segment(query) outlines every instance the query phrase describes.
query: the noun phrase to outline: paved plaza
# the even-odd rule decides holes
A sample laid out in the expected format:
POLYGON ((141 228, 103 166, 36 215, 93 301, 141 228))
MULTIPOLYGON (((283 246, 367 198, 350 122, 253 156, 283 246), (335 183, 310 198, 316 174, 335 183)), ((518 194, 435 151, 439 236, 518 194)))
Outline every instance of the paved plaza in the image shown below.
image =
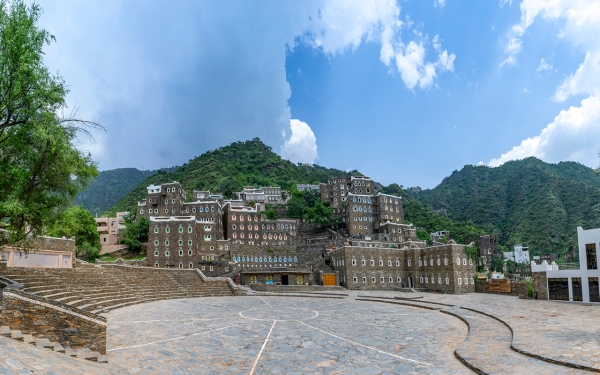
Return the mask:
POLYGON ((344 296, 318 295, 301 295, 277 296, 262 294, 240 297, 223 297, 169 300, 137 305, 115 310, 108 314, 108 364, 99 364, 70 357, 6 338, 0 338, 0 374, 399 374, 588 374, 590 368, 599 368, 597 339, 599 307, 543 301, 529 301, 511 297, 485 294, 451 295, 387 292, 347 292, 344 296), (535 358, 531 355, 582 366, 578 369, 535 358), (522 354, 510 348, 513 333, 502 321, 508 323, 514 332, 513 347, 527 353, 522 354), (491 314, 499 320, 481 313, 491 314))

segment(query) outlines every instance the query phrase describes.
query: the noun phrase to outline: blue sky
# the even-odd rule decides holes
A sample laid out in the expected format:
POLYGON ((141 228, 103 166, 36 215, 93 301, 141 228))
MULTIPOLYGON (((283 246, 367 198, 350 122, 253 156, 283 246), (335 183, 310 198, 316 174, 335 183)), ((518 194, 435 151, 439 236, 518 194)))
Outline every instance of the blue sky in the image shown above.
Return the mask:
POLYGON ((237 141, 259 137, 283 156, 295 162, 309 162, 336 168, 358 170, 385 184, 394 182, 407 186, 435 187, 445 176, 467 164, 499 165, 505 161, 534 155, 551 163, 571 159, 596 168, 600 146, 600 76, 600 5, 593 1, 468 1, 442 0, 317 1, 177 1, 80 2, 75 1, 43 2, 42 26, 55 35, 58 41, 47 49, 46 61, 52 71, 58 71, 70 86, 69 107, 79 107, 83 116, 100 119, 108 133, 96 135, 96 144, 85 145, 103 170, 121 167, 156 168, 181 164, 205 151, 237 141))

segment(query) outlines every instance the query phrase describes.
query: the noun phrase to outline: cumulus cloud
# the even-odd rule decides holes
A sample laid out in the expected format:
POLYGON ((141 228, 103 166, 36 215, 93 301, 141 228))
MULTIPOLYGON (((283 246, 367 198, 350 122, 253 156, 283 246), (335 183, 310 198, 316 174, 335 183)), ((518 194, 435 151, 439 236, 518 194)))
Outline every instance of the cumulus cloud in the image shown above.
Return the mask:
MULTIPOLYGON (((355 50, 364 41, 381 43, 380 60, 387 66, 395 66, 407 88, 412 89, 418 86, 423 89, 430 87, 439 72, 453 71, 455 55, 442 48, 440 39, 437 34, 431 43, 437 55, 437 60, 432 62, 426 61, 428 38, 416 30, 412 30, 413 40, 406 42, 402 40, 401 35, 402 30, 412 28, 412 23, 409 18, 406 22, 400 20, 400 8, 395 0, 386 0, 371 2, 360 0, 349 1, 331 0, 322 8, 318 18, 311 27, 312 42, 316 48, 322 49, 325 53, 335 55, 349 49, 355 50)), ((445 2, 441 1, 440 6, 445 2)))
POLYGON ((540 135, 523 140, 520 145, 514 147, 509 151, 489 161, 488 165, 493 167, 498 166, 510 160, 517 160, 532 156, 551 162, 557 162, 566 160, 579 162, 591 166, 597 164, 597 154, 600 149, 600 109, 600 99, 594 96, 581 101, 581 106, 574 107, 561 111, 555 119, 543 129, 540 135))
MULTIPOLYGON (((513 159, 518 159, 529 156, 535 156, 548 161, 573 160, 591 166, 597 165, 597 154, 600 149, 600 142, 598 136, 600 129, 600 75, 596 72, 600 71, 600 32, 600 2, 593 0, 525 0, 520 4, 521 14, 520 22, 511 27, 508 37, 509 42, 504 48, 508 58, 501 64, 516 64, 516 55, 522 51, 522 37, 529 26, 539 17, 549 20, 565 20, 559 36, 585 51, 585 58, 577 70, 566 78, 556 89, 553 100, 561 102, 576 94, 590 94, 589 98, 583 100, 580 107, 574 107, 561 111, 554 121, 543 129, 540 135, 526 139, 506 153, 490 161, 489 165, 496 166, 513 159)), ((542 59, 537 70, 539 72, 553 69, 552 63, 542 59)))
POLYGON ((316 141, 316 138, 310 126, 306 123, 296 119, 290 119, 291 136, 282 145, 280 154, 284 158, 296 163, 308 163, 313 164, 318 157, 316 141))
POLYGON ((439 6, 441 8, 445 6, 445 1, 447 0, 434 0, 434 7, 438 7, 439 6))

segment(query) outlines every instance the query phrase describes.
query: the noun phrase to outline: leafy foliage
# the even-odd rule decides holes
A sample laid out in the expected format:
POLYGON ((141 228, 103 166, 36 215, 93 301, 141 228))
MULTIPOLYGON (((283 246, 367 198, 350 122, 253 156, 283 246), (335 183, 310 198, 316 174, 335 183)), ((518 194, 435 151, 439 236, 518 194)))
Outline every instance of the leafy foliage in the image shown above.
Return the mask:
POLYGON ((319 200, 315 203, 313 207, 308 207, 305 209, 304 218, 306 220, 310 223, 318 226, 322 228, 333 224, 333 210, 326 206, 319 200))
POLYGON ((568 162, 549 164, 532 157, 521 160, 508 162, 497 168, 467 165, 460 171, 456 171, 433 190, 420 192, 422 203, 434 209, 445 209, 449 218, 460 221, 470 220, 490 232, 499 234, 499 246, 509 248, 516 243, 528 244, 533 255, 552 253, 562 254, 573 244, 577 242, 576 227, 593 228, 600 226, 600 179, 596 178, 593 170, 578 163, 568 162))
POLYGON ((147 242, 149 231, 149 225, 150 223, 148 219, 144 217, 140 217, 136 222, 135 216, 131 215, 125 215, 124 219, 125 229, 122 234, 123 238, 121 243, 127 245, 129 250, 132 252, 138 252, 142 250, 142 243, 147 242))
POLYGON ((2 174, 0 185, 0 227, 9 230, 9 242, 21 241, 30 233, 42 233, 45 225, 49 225, 61 215, 81 188, 86 186, 98 173, 96 166, 90 157, 73 146, 79 134, 99 125, 75 118, 76 113, 68 117, 61 117, 57 114, 66 108, 65 97, 68 91, 61 77, 52 75, 43 64, 43 47, 55 38, 37 25, 42 10, 36 3, 28 7, 23 0, 9 1, 0 1, 0 170, 2 174))
POLYGON ((85 254, 89 259, 93 259, 97 257, 101 248, 100 237, 97 231, 97 224, 90 212, 80 206, 71 206, 64 211, 52 225, 47 228, 45 234, 56 237, 76 237, 77 250, 78 254, 85 254))

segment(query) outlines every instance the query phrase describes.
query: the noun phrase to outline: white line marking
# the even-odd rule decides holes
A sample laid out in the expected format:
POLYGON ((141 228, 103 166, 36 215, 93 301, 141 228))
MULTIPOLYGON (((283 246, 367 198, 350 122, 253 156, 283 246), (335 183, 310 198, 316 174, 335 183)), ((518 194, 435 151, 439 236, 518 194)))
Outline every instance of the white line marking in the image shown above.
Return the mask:
POLYGON ((278 320, 275 320, 264 342, 262 347, 259 352, 257 357, 250 371, 249 375, 253 375, 254 372, 260 357, 262 353, 266 346, 268 340, 270 336, 277 321, 278 320))
POLYGON ((392 356, 403 360, 412 362, 429 366, 433 366, 435 365, 431 364, 410 359, 403 357, 390 353, 382 351, 373 347, 368 346, 346 339, 320 329, 312 326, 301 321, 297 322, 300 323, 304 325, 314 329, 318 331, 334 337, 344 341, 376 351, 380 353, 392 356))
POLYGON ((176 319, 154 320, 148 320, 142 321, 144 320, 136 321, 125 321, 109 322, 112 324, 121 324, 136 323, 140 323, 161 322, 181 322, 202 321, 222 319, 224 318, 222 317, 217 317, 219 318, 199 319, 176 319))
POLYGON ((261 297, 259 296, 260 299, 270 307, 274 307, 272 306, 261 297))
POLYGON ((112 349, 107 350, 107 352, 126 349, 140 347, 147 346, 159 343, 168 342, 191 337, 201 335, 207 333, 215 332, 221 330, 233 327, 239 325, 244 324, 242 323, 224 327, 203 332, 193 334, 185 336, 182 336, 174 338, 147 343, 118 348, 112 349))

